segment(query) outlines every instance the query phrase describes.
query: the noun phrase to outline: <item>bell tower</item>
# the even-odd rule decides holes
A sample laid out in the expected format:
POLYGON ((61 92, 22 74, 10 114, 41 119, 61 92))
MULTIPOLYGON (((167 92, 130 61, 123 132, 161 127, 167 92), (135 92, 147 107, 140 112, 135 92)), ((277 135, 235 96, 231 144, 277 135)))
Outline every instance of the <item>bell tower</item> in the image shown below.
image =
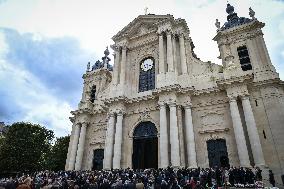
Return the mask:
POLYGON ((217 41, 220 53, 220 58, 222 59, 222 63, 224 67, 224 77, 228 77, 245 75, 253 73, 254 77, 254 82, 258 82, 260 81, 278 79, 279 76, 271 62, 264 39, 262 29, 266 25, 255 18, 255 13, 250 7, 249 14, 251 18, 240 17, 235 13, 233 5, 227 4, 226 12, 228 13, 227 20, 222 27, 220 27, 220 22, 216 19, 217 34, 213 40, 217 41))
POLYGON ((90 63, 90 61, 87 65, 87 69, 85 74, 83 75, 84 83, 82 98, 79 104, 79 108, 88 109, 93 106, 101 102, 102 96, 104 96, 105 90, 108 86, 110 83, 112 79, 112 72, 113 68, 109 63, 111 59, 107 56, 111 53, 109 53, 108 46, 104 52, 104 57, 102 57, 102 61, 97 60, 93 65, 91 68, 90 63))

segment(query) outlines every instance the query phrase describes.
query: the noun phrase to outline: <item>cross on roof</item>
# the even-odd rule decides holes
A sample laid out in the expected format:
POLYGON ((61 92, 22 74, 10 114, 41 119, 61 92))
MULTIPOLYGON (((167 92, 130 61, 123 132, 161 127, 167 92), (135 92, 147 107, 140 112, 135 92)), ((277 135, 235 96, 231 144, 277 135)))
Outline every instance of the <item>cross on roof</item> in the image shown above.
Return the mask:
POLYGON ((148 7, 146 7, 144 8, 145 14, 146 15, 147 15, 148 7))

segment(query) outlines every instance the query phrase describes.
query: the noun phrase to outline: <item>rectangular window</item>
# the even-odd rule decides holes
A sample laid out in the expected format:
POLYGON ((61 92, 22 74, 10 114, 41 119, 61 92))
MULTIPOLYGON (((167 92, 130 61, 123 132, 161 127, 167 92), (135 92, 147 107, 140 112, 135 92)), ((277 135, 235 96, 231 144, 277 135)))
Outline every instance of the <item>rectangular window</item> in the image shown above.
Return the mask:
POLYGON ((240 46, 242 47, 238 47, 237 50, 241 66, 241 67, 243 71, 252 70, 252 66, 250 60, 249 53, 248 55, 248 50, 246 46, 240 46))

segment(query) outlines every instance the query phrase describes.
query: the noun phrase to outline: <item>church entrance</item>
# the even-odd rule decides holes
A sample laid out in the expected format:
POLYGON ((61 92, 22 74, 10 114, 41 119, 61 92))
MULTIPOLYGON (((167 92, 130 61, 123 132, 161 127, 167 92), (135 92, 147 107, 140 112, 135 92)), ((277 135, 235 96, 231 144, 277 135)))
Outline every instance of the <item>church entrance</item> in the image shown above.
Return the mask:
POLYGON ((218 166, 219 167, 229 167, 229 160, 227 151, 226 142, 224 139, 219 139, 215 140, 211 140, 207 141, 207 148, 208 152, 209 166, 212 167, 218 166))
POLYGON ((93 168, 91 169, 96 170, 102 170, 103 168, 104 151, 103 149, 102 149, 96 149, 95 151, 94 149, 93 162, 93 168))
POLYGON ((158 168, 158 143, 157 130, 154 124, 153 123, 148 121, 149 122, 142 122, 135 128, 133 136, 133 148, 132 161, 133 169, 157 168, 158 168))

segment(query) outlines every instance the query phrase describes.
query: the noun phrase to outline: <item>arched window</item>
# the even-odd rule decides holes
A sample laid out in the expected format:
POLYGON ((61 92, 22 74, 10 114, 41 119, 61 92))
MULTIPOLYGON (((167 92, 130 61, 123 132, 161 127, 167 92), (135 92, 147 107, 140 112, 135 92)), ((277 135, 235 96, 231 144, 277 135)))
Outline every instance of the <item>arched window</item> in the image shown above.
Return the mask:
POLYGON ((96 86, 94 86, 96 85, 92 86, 90 97, 90 101, 93 103, 96 98, 96 86))
POLYGON ((155 58, 149 57, 144 59, 140 62, 140 66, 139 83, 139 92, 141 92, 151 90, 155 88, 155 64, 154 59, 155 58))

